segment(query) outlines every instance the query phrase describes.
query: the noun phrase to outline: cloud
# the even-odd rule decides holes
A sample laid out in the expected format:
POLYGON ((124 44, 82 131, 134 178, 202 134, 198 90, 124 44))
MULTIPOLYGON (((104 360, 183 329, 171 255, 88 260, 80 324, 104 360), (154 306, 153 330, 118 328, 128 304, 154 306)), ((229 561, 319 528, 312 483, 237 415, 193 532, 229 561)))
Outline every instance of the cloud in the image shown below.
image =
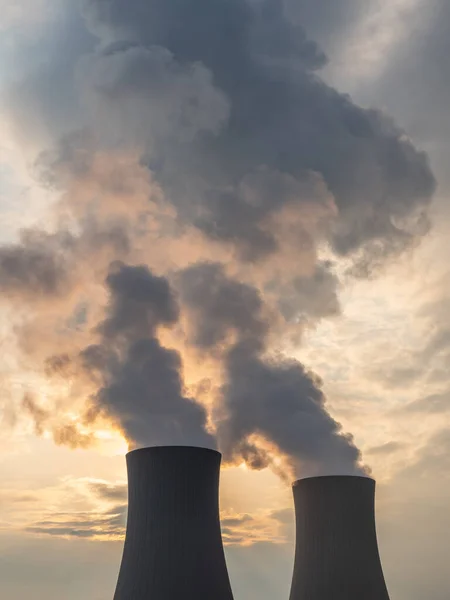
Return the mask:
POLYGON ((406 405, 403 409, 406 412, 436 414, 442 414, 448 412, 450 409, 450 398, 449 391, 441 394, 433 394, 414 401, 406 405))
POLYGON ((271 464, 271 452, 253 438, 261 436, 289 458, 298 476, 338 473, 361 473, 360 455, 350 436, 341 435, 341 426, 327 413, 320 379, 297 361, 278 354, 267 352, 268 337, 272 323, 270 313, 266 313, 263 299, 257 290, 227 276, 222 265, 203 263, 184 271, 180 276, 181 294, 184 304, 189 310, 192 329, 192 343, 203 351, 218 352, 223 356, 224 370, 224 381, 220 391, 215 417, 219 445, 227 460, 245 459, 252 468, 263 468, 271 464))
POLYGON ((25 529, 26 532, 41 535, 46 535, 64 537, 88 538, 97 540, 106 539, 122 539, 124 535, 126 521, 127 505, 122 505, 114 507, 105 513, 96 514, 92 512, 86 513, 55 513, 51 518, 28 525, 25 529))
MULTIPOLYGON (((422 239, 429 227, 428 213, 435 183, 427 158, 391 119, 379 111, 364 109, 325 83, 317 73, 327 62, 321 49, 288 14, 280 1, 208 0, 84 0, 83 21, 70 10, 63 21, 74 25, 66 56, 59 42, 48 47, 61 53, 30 77, 11 89, 8 118, 20 125, 24 111, 33 117, 19 129, 45 149, 36 163, 36 176, 60 196, 49 233, 34 231, 33 244, 24 238, 13 247, 0 249, 0 274, 9 295, 31 309, 17 331, 27 368, 37 369, 51 388, 46 403, 34 402, 36 432, 51 428, 58 443, 71 443, 77 432, 91 436, 99 419, 107 419, 126 436, 131 445, 189 443, 214 447, 216 437, 228 460, 244 460, 256 469, 269 465, 287 475, 278 460, 287 460, 297 473, 361 472, 359 450, 328 412, 320 380, 301 363, 286 357, 286 349, 307 327, 340 314, 338 271, 333 262, 345 258, 349 276, 366 277, 422 239), (60 85, 71 102, 56 94, 63 107, 52 120, 43 99, 60 85), (199 402, 190 391, 213 370, 215 379, 199 402), (42 115, 46 133, 36 132, 32 124, 42 115), (39 293, 45 299, 41 307, 31 301, 39 293)), ((333 13, 338 21, 350 5, 341 4, 333 13)))
POLYGON ((340 312, 340 304, 338 296, 338 290, 340 286, 338 278, 332 271, 329 263, 326 262, 322 263, 318 263, 313 274, 310 277, 302 276, 294 278, 290 284, 284 288, 282 286, 279 295, 279 300, 280 310, 287 321, 291 321, 300 318, 316 320, 325 317, 339 316, 340 312))
POLYGON ((312 38, 317 40, 325 49, 331 60, 333 59, 333 53, 338 50, 340 45, 347 35, 355 29, 355 25, 377 4, 376 0, 370 0, 362 6, 357 0, 325 0, 319 5, 313 0, 302 0, 302 2, 295 2, 295 0, 286 0, 287 9, 291 18, 302 25, 312 38))
POLYGON ((90 414, 95 417, 98 413, 105 413, 117 421, 132 446, 175 444, 208 446, 215 446, 214 438, 206 432, 206 411, 192 399, 183 395, 182 360, 177 351, 163 347, 157 336, 159 327, 174 325, 178 319, 178 308, 167 280, 152 274, 146 266, 130 266, 119 264, 114 266, 106 281, 110 296, 105 319, 98 325, 99 342, 84 349, 79 356, 82 368, 88 375, 99 382, 99 387, 93 396, 90 414))
POLYGON ((82 121, 74 79, 75 67, 82 55, 93 50, 95 45, 95 38, 89 33, 84 25, 77 4, 65 1, 58 3, 42 0, 38 0, 31 2, 26 1, 27 6, 14 4, 14 12, 18 21, 16 26, 5 32, 4 39, 10 41, 5 46, 5 57, 9 58, 9 66, 5 71, 5 80, 7 84, 2 92, 2 103, 5 116, 11 115, 13 127, 24 152, 28 153, 31 148, 35 152, 42 148, 42 143, 51 144, 56 137, 78 127, 82 121))
POLYGON ((392 441, 381 445, 372 447, 367 449, 365 453, 369 455, 376 455, 387 456, 402 450, 403 446, 400 442, 392 441))
MULTIPOLYGON (((400 129, 377 111, 360 109, 349 98, 337 93, 310 73, 319 63, 310 42, 291 47, 287 36, 283 53, 276 42, 290 25, 278 2, 265 2, 251 6, 241 1, 204 3, 193 0, 188 4, 154 2, 145 4, 137 0, 127 6, 120 0, 86 2, 86 13, 93 30, 106 39, 166 47, 178 62, 185 64, 203 63, 211 72, 215 83, 229 100, 230 118, 214 136, 203 136, 192 144, 161 148, 157 161, 163 165, 157 176, 171 201, 182 210, 184 217, 202 212, 198 225, 213 239, 217 236, 234 243, 256 234, 264 219, 287 200, 285 195, 275 195, 253 211, 239 195, 239 182, 263 165, 301 181, 308 171, 319 172, 335 198, 339 213, 338 223, 331 240, 336 251, 345 255, 362 248, 370 255, 381 247, 389 254, 409 244, 433 192, 434 182, 424 155, 416 150, 400 129), (230 220, 236 224, 236 229, 230 232, 230 220), (177 27, 182 23, 186 36, 177 27), (277 60, 268 63, 267 55, 277 60)), ((266 242, 255 239, 254 252, 268 251, 273 243, 269 237, 266 242)), ((105 94, 105 107, 110 102, 105 94)))
POLYGON ((55 420, 54 411, 42 407, 36 401, 30 393, 26 393, 23 398, 22 405, 23 409, 31 418, 34 424, 35 433, 41 437, 48 430, 50 430, 55 444, 67 446, 73 449, 78 448, 88 448, 95 444, 95 439, 92 433, 81 431, 78 423, 68 422, 64 422, 59 414, 55 420))
POLYGON ((229 548, 236 546, 241 546, 246 547, 264 543, 285 544, 286 540, 284 523, 280 519, 278 513, 284 511, 267 511, 262 513, 229 515, 225 513, 221 515, 221 527, 224 544, 229 548))
POLYGON ((210 349, 225 343, 231 332, 240 339, 251 340, 258 340, 264 337, 268 331, 268 323, 264 320, 263 303, 260 295, 255 288, 228 277, 223 265, 216 263, 209 263, 205 262, 189 267, 180 273, 179 284, 183 304, 190 312, 190 322, 192 337, 191 342, 200 349, 210 349))
POLYGON ((69 278, 64 253, 70 249, 71 241, 70 237, 46 235, 40 232, 27 231, 22 233, 20 243, 12 245, 4 246, 0 249, 0 284, 3 292, 13 296, 21 296, 26 295, 30 299, 59 295, 68 283, 69 278))
POLYGON ((153 145, 164 144, 190 143, 200 132, 216 132, 228 116, 228 106, 226 98, 213 84, 211 73, 202 64, 194 64, 186 67, 177 63, 167 49, 155 46, 148 47, 119 44, 106 49, 96 56, 87 58, 79 67, 79 75, 88 107, 96 120, 95 127, 111 134, 108 144, 115 145, 124 143, 125 147, 132 141, 132 146, 146 146, 150 152, 153 145))
POLYGON ((89 483, 89 488, 95 496, 102 500, 110 502, 114 502, 125 501, 127 498, 127 485, 125 484, 120 485, 99 481, 94 481, 89 483))
POLYGON ((275 444, 284 455, 288 456, 297 477, 330 474, 360 474, 364 472, 360 465, 360 454, 351 437, 342 433, 340 425, 326 411, 324 395, 320 388, 321 383, 315 374, 311 373, 298 361, 280 356, 264 358, 254 354, 244 345, 233 348, 227 358, 227 380, 223 387, 223 412, 226 416, 219 424, 219 437, 226 457, 232 457, 254 435, 261 435, 275 444))

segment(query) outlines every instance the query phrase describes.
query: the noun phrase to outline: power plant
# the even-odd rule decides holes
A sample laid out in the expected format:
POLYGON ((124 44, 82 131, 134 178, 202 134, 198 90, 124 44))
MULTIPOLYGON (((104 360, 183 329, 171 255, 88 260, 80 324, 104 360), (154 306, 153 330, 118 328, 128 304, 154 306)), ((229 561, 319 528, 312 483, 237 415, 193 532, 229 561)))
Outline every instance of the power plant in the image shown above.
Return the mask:
POLYGON ((169 447, 154 447, 135 450, 127 454, 129 497, 128 517, 124 550, 114 600, 174 600, 180 598, 187 600, 233 600, 226 564, 221 535, 219 515, 219 480, 221 456, 217 451, 202 448, 173 446, 169 447))
MULTIPOLYGON (((194 447, 173 446, 145 448, 127 453, 129 506, 125 543, 114 600, 233 600, 222 543, 219 514, 219 482, 221 455, 217 451, 194 447)), ((374 513, 375 481, 367 477, 349 476, 323 476, 299 480, 293 484, 296 524, 296 548, 290 600, 389 600, 378 550, 374 513)))
POLYGON ((389 600, 378 550, 375 521, 375 480, 366 477, 348 476, 324 476, 299 480, 293 484, 293 489, 296 518, 296 548, 290 600, 389 600))

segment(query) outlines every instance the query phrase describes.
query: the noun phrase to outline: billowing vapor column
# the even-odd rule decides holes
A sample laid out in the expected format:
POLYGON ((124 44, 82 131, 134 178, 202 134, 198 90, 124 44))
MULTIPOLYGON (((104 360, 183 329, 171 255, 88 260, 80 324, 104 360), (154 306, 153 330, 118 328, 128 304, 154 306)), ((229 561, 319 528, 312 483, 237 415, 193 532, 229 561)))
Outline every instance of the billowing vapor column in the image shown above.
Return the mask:
POLYGON ((326 476, 303 479, 294 483, 293 488, 296 516, 296 545, 294 569, 290 600, 389 600, 378 550, 374 513, 375 481, 369 478, 353 476, 326 476))
POLYGON ((127 456, 129 495, 128 519, 123 556, 114 600, 174 600, 180 598, 187 600, 233 600, 224 554, 220 529, 218 492, 221 455, 215 451, 201 448, 172 446, 148 448, 132 451, 127 456))

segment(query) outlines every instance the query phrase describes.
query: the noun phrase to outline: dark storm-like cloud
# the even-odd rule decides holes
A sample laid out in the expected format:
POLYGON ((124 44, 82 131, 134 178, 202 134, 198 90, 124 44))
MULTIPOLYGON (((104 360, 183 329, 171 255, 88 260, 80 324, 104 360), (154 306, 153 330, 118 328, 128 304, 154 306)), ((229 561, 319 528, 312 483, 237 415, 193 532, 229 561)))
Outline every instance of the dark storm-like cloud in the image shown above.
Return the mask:
POLYGON ((163 444, 190 444, 210 447, 215 445, 214 439, 206 432, 206 414, 204 409, 192 399, 184 395, 181 358, 178 352, 164 347, 157 337, 159 328, 174 325, 178 318, 178 308, 166 278, 153 275, 146 266, 128 266, 119 264, 115 266, 106 281, 110 296, 106 319, 98 326, 99 343, 83 350, 80 356, 82 367, 100 386, 94 398, 93 415, 97 411, 107 414, 115 419, 132 445, 163 444))
MULTIPOLYGON (((191 0, 187 2, 92 0, 84 4, 90 27, 108 42, 126 42, 148 47, 158 46, 166 48, 180 65, 203 64, 211 73, 212 81, 229 101, 229 117, 215 134, 201 134, 189 144, 150 149, 149 166, 154 167, 160 182, 185 219, 190 219, 210 237, 238 245, 249 239, 254 241, 252 251, 246 254, 253 259, 277 247, 271 235, 263 235, 263 221, 287 201, 276 194, 262 205, 250 206, 239 192, 242 180, 263 166, 302 181, 307 171, 318 171, 334 196, 339 214, 331 239, 335 252, 346 255, 364 248, 366 263, 372 254, 398 252, 426 230, 424 215, 434 188, 434 181, 425 155, 418 151, 394 123, 377 111, 363 109, 322 82, 313 72, 321 64, 320 51, 301 34, 287 35, 286 30, 295 26, 285 17, 282 4, 276 0, 256 3, 191 0)), ((108 108, 109 98, 100 93, 101 102, 108 108)))

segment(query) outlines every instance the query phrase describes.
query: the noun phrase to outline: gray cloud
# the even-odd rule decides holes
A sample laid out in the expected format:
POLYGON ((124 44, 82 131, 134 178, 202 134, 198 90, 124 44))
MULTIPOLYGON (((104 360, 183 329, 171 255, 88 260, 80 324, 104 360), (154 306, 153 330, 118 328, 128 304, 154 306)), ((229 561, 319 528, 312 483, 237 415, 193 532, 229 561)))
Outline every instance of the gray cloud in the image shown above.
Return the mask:
POLYGON ((127 504, 116 506, 104 513, 55 513, 48 519, 31 524, 24 529, 29 533, 52 536, 65 537, 107 539, 123 537, 125 530, 127 508, 127 504))
POLYGON ((0 247, 0 290, 6 295, 21 296, 25 295, 29 298, 37 299, 41 297, 60 295, 68 283, 67 262, 67 250, 70 250, 73 241, 71 237, 62 235, 54 236, 31 230, 22 232, 19 244, 0 247))
POLYGON ((232 349, 227 358, 228 381, 223 388, 224 405, 222 409, 227 418, 219 425, 219 437, 226 456, 233 457, 253 434, 259 434, 272 441, 292 461, 296 476, 335 474, 360 474, 364 472, 359 464, 361 457, 350 436, 342 434, 341 427, 327 412, 325 406, 326 400, 320 388, 320 380, 297 361, 279 357, 261 358, 243 345, 232 349))
POLYGON ((318 263, 313 274, 309 276, 295 277, 289 284, 284 286, 276 282, 272 282, 268 285, 278 290, 279 302, 279 307, 282 314, 287 321, 291 321, 301 318, 312 318, 312 320, 340 315, 340 305, 338 296, 339 282, 338 277, 332 272, 330 263, 318 263))
POLYGON ((216 415, 217 433, 220 447, 227 460, 234 460, 240 456, 254 468, 262 468, 271 463, 269 454, 252 441, 252 436, 261 435, 275 444, 292 462, 297 475, 341 473, 362 473, 359 463, 361 457, 350 436, 342 435, 340 426, 327 412, 319 378, 294 359, 288 359, 281 355, 266 355, 267 337, 272 323, 265 313, 263 300, 257 290, 227 277, 222 266, 208 263, 185 270, 181 276, 181 294, 185 306, 190 310, 194 345, 208 351, 221 349, 226 374, 216 415), (234 339, 229 337, 234 332, 234 339))
MULTIPOLYGON (((231 261, 229 271, 240 275, 235 281, 227 276, 225 266, 198 264, 178 275, 181 301, 188 315, 189 342, 198 351, 209 351, 225 370, 219 405, 214 409, 219 441, 229 459, 241 457, 258 469, 270 463, 270 453, 252 438, 263 436, 291 458, 298 473, 359 472, 359 451, 327 412, 319 379, 300 363, 275 354, 283 341, 278 324, 282 317, 292 325, 305 318, 314 320, 339 314, 338 282, 330 264, 318 260, 321 244, 356 263, 352 273, 363 277, 419 240, 428 231, 428 209, 435 184, 426 155, 417 150, 401 129, 380 111, 364 109, 323 82, 317 74, 326 57, 298 23, 288 18, 281 0, 84 0, 83 14, 90 32, 99 39, 95 50, 89 34, 79 48, 79 31, 65 63, 56 56, 52 77, 74 93, 75 101, 67 104, 70 126, 77 130, 59 144, 55 156, 44 155, 45 181, 65 191, 86 174, 97 153, 134 155, 160 190, 175 233, 188 235, 224 263, 231 261), (287 223, 288 235, 279 222, 287 223)), ((160 329, 178 324, 178 308, 165 278, 157 277, 146 267, 119 266, 104 282, 109 299, 105 317, 94 330, 97 340, 73 359, 96 387, 87 420, 104 413, 116 421, 133 444, 178 443, 215 444, 206 430, 206 412, 184 390, 181 355, 161 344, 160 329)), ((104 193, 87 185, 85 206, 77 194, 65 198, 81 236, 68 267, 70 277, 80 262, 86 269, 94 261, 101 239, 111 250, 106 263, 136 247, 152 267, 158 253, 141 242, 148 232, 146 220, 135 217, 141 226, 139 233, 118 226, 110 236, 100 228, 88 228, 93 195, 104 193)), ((21 258, 22 246, 14 249, 19 279, 4 279, 10 287, 31 292, 40 284, 49 298, 59 290, 58 243, 52 257, 35 263, 46 270, 36 282, 28 273, 35 264, 21 258)), ((42 111, 42 95, 29 93, 20 100, 33 115, 42 111)), ((340 2, 332 9, 338 23, 351 3, 340 2)), ((89 275, 96 284, 103 283, 104 263, 89 275)), ((314 17, 312 4, 305 1, 299 9, 300 15, 314 17)), ((66 365, 64 357, 49 357, 47 367, 66 365)), ((120 188, 122 182, 111 174, 111 185, 120 188)), ((67 428, 58 439, 71 439, 67 428)), ((55 135, 62 133, 55 117, 55 135)))
POLYGON ((181 143, 190 143, 200 131, 217 131, 228 116, 227 98, 213 86, 211 74, 201 63, 185 66, 177 63, 167 49, 155 46, 148 47, 118 44, 109 47, 93 57, 89 57, 79 65, 79 75, 87 103, 96 120, 95 127, 99 129, 99 121, 105 120, 106 141, 113 146, 122 143, 144 145, 148 148, 157 144, 165 145, 181 143), (116 123, 112 129, 110 123, 116 123))
POLYGON ((154 276, 146 266, 129 267, 120 263, 113 266, 106 280, 106 285, 111 294, 108 310, 108 316, 99 327, 100 332, 106 339, 110 338, 113 340, 119 335, 133 340, 141 336, 145 337, 154 335, 158 326, 162 325, 171 326, 178 320, 178 307, 175 299, 165 278, 154 276))
POLYGON ((110 484, 103 482, 90 482, 88 487, 97 497, 103 500, 114 502, 125 501, 127 498, 127 485, 125 484, 120 485, 116 484, 110 484))
POLYGON ((221 524, 225 527, 230 527, 250 522, 254 519, 253 518, 252 516, 248 514, 244 514, 237 517, 227 517, 221 520, 221 524))
POLYGON ((268 330, 268 324, 264 319, 262 312, 263 306, 261 296, 255 288, 228 277, 223 265, 216 263, 205 263, 196 264, 180 273, 179 280, 180 293, 183 304, 189 311, 192 337, 191 342, 201 349, 210 349, 229 341, 230 332, 242 339, 257 341, 265 337, 268 330))
POLYGON ((355 0, 324 0, 318 3, 313 0, 286 0, 285 4, 290 18, 301 24, 312 38, 317 40, 331 58, 333 54, 354 29, 359 20, 370 11, 378 8, 378 0, 369 0, 363 4, 355 0))
POLYGON ((110 295, 107 317, 98 327, 100 342, 83 350, 80 357, 83 368, 95 379, 99 378, 100 387, 94 398, 93 415, 97 411, 104 412, 118 421, 131 444, 138 445, 190 444, 210 447, 215 445, 214 439, 206 432, 206 414, 204 409, 192 399, 184 396, 183 389, 181 357, 176 351, 164 348, 157 337, 159 327, 172 325, 178 320, 178 309, 166 278, 154 276, 145 266, 127 266, 122 264, 114 267, 106 282, 110 295))
MULTIPOLYGON (((231 2, 192 0, 188 3, 134 0, 131 4, 118 0, 104 2, 86 1, 86 13, 93 29, 106 39, 167 48, 180 64, 202 63, 212 72, 212 80, 228 99, 230 110, 229 119, 215 135, 201 135, 191 143, 160 147, 156 157, 153 149, 149 166, 158 165, 157 176, 171 201, 182 211, 183 218, 192 220, 210 237, 230 242, 251 244, 252 258, 276 247, 270 234, 262 235, 263 221, 286 202, 286 197, 275 195, 262 206, 250 207, 239 193, 239 184, 262 165, 302 181, 307 171, 319 172, 334 196, 340 214, 331 239, 334 249, 342 255, 363 249, 366 264, 371 254, 398 252, 426 230, 421 225, 435 184, 424 154, 417 151, 401 130, 379 112, 360 108, 347 97, 336 92, 310 72, 319 65, 318 54, 306 40, 298 46, 285 33, 285 29, 294 26, 284 17, 280 2, 271 1, 250 5, 242 0, 231 2), (287 44, 279 46, 282 38, 287 44)), ((106 94, 103 99, 106 109, 110 100, 106 94)))
POLYGON ((129 241, 126 226, 117 222, 113 219, 109 222, 101 222, 87 215, 79 221, 80 230, 77 236, 66 227, 50 233, 39 229, 29 229, 20 231, 18 243, 0 246, 0 287, 2 294, 6 297, 32 302, 43 301, 50 302, 54 299, 67 297, 79 280, 82 268, 89 268, 89 262, 94 263, 94 255, 108 248, 115 256, 125 256, 129 250, 129 241))

